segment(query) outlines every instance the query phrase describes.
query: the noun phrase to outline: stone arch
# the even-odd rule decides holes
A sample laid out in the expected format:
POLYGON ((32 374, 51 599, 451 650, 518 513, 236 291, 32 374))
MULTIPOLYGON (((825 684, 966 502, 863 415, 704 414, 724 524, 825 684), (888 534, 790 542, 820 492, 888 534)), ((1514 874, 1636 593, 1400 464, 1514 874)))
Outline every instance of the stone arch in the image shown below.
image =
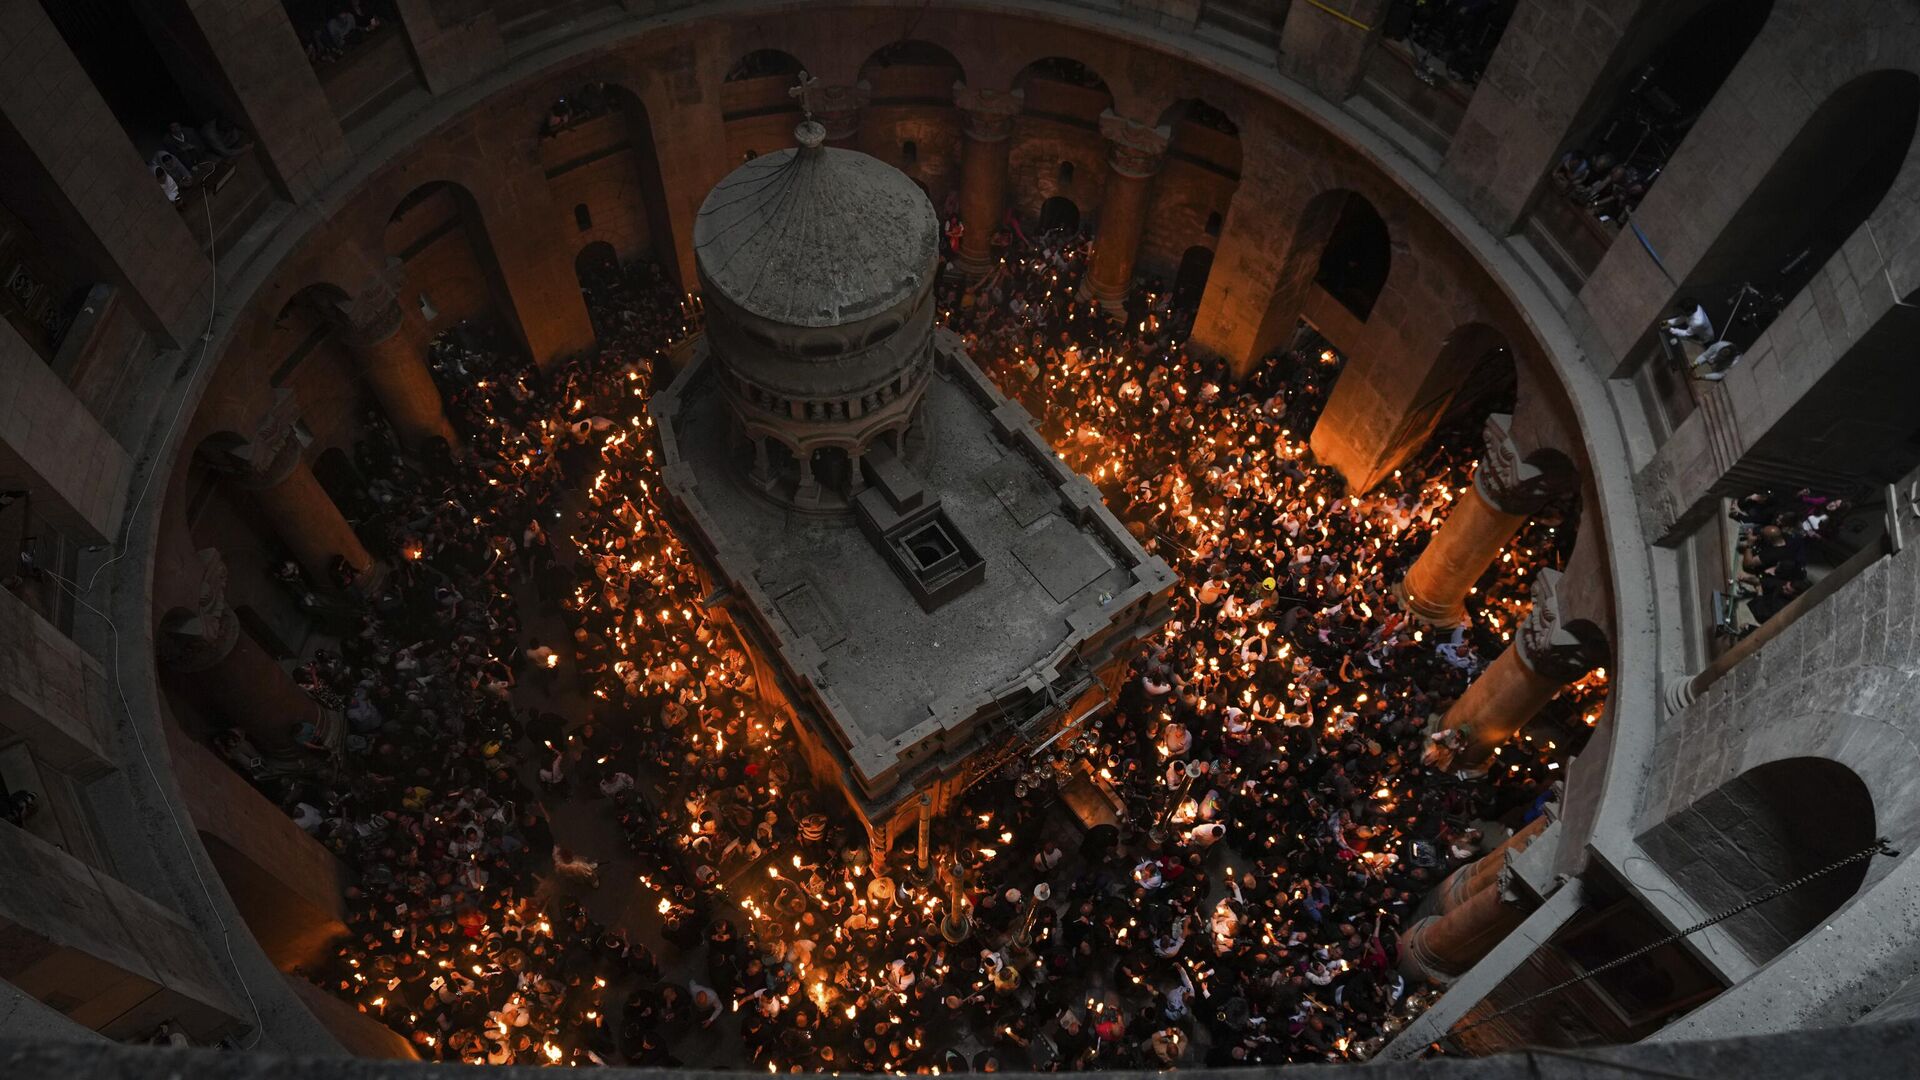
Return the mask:
MULTIPOLYGON (((1704 911, 1717 912, 1869 846, 1877 832, 1876 808, 1872 793, 1854 770, 1827 757, 1788 757, 1754 766, 1707 792, 1639 836, 1640 845, 1704 911)), ((1864 883, 1870 865, 1863 861, 1819 879, 1726 921, 1721 926, 1755 964, 1765 964, 1841 909, 1864 883)))
POLYGON ((1115 107, 1114 94, 1106 80, 1091 66, 1076 58, 1056 55, 1039 58, 1029 63, 1014 77, 1012 87, 1026 93, 1023 109, 1026 113, 1097 129, 1101 113, 1115 107))
POLYGON ((570 233, 612 243, 622 259, 650 256, 678 280, 679 269, 672 224, 651 116, 645 100, 622 82, 594 79, 560 95, 540 128, 539 154, 548 186, 559 213, 570 216, 570 233))
POLYGON ((455 180, 433 179, 417 185, 397 202, 390 213, 382 237, 382 253, 404 266, 406 285, 400 299, 403 310, 418 318, 428 337, 465 320, 497 314, 521 337, 518 317, 483 218, 471 191, 455 180))
MULTIPOLYGON (((1173 103, 1160 114, 1159 128, 1168 132, 1167 149, 1159 175, 1155 178, 1152 208, 1143 231, 1139 255, 1140 266, 1157 274, 1176 277, 1194 245, 1213 247, 1239 188, 1243 156, 1239 126, 1224 112, 1201 98, 1186 98, 1173 103)), ((1196 304, 1200 294, 1188 298, 1196 304)))
POLYGON ((729 168, 748 159, 793 145, 793 130, 803 116, 800 100, 789 92, 797 85, 800 72, 809 71, 796 56, 777 49, 758 49, 744 55, 730 67, 720 89, 722 119, 725 130, 729 168))
POLYGON ((617 273, 620 265, 617 253, 612 244, 604 240, 596 240, 586 244, 577 253, 574 260, 575 275, 584 285, 590 275, 613 272, 617 273))
POLYGON ((1476 322, 1461 325, 1448 335, 1431 370, 1430 381, 1447 399, 1435 423, 1436 428, 1454 422, 1478 422, 1492 412, 1515 412, 1519 385, 1519 365, 1507 335, 1489 324, 1476 322))
POLYGON ((954 106, 954 87, 965 82, 966 69, 947 48, 920 38, 891 41, 872 51, 858 68, 858 84, 865 92, 855 144, 857 148, 900 169, 927 191, 930 200, 938 207, 957 189, 963 142, 961 115, 954 106))
POLYGON ((724 76, 724 82, 743 82, 761 78, 794 76, 805 69, 805 65, 791 54, 779 49, 764 48, 753 50, 736 59, 724 76))
POLYGON ((1067 197, 1055 195, 1046 199, 1041 205, 1038 221, 1039 231, 1043 234, 1057 230, 1072 232, 1079 229, 1081 221, 1081 213, 1076 203, 1067 197))
POLYGON ((905 105, 946 105, 952 102, 954 84, 966 82, 966 72, 961 62, 943 46, 922 39, 902 39, 884 45, 869 55, 859 68, 858 79, 869 91, 868 106, 905 105))
POLYGON ((1832 92, 1810 116, 1773 162, 1689 273, 1678 291, 1682 302, 1694 299, 1706 306, 1720 332, 1743 349, 1752 345, 1787 302, 1800 292, 1876 210, 1908 165, 1920 112, 1920 76, 1905 70, 1883 69, 1856 77, 1832 92))
POLYGON ((1312 218, 1316 209, 1325 210, 1324 200, 1333 200, 1338 209, 1318 252, 1312 281, 1363 323, 1370 317, 1392 270, 1392 251, 1388 227, 1373 203, 1360 193, 1345 190, 1317 195, 1303 217, 1312 218))

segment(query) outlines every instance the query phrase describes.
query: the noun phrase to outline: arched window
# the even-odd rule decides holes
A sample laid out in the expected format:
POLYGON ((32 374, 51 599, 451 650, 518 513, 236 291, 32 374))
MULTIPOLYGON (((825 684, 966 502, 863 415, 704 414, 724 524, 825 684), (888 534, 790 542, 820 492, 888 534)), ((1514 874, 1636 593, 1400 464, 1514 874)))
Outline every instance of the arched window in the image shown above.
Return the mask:
POLYGON ((1322 252, 1315 280, 1323 289, 1362 322, 1368 319, 1388 277, 1391 261, 1389 236, 1385 223, 1369 201, 1357 194, 1348 192, 1322 252))
POLYGON ((1057 181, 1060 186, 1066 187, 1071 186, 1074 180, 1074 164, 1070 161, 1061 161, 1058 165, 1056 175, 1057 181))
POLYGON ((591 231, 592 226, 592 219, 590 209, 586 203, 576 204, 573 212, 577 228, 581 232, 591 231))
POLYGON ((908 165, 915 165, 918 160, 918 151, 917 142, 913 140, 904 140, 901 145, 901 156, 904 163, 908 165))
POLYGON ((1221 213, 1215 211, 1208 214, 1204 228, 1205 235, 1217 239, 1221 234, 1223 222, 1221 213))

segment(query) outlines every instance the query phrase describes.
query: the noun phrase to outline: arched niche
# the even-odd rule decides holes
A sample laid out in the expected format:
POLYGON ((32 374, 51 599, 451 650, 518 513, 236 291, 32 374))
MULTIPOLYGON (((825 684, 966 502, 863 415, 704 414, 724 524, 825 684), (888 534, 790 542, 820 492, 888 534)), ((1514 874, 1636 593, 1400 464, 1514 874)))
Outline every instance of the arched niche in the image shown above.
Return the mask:
POLYGON ((1391 271, 1392 253, 1387 225, 1368 198, 1351 191, 1323 193, 1310 203, 1306 217, 1311 219, 1317 210, 1325 211, 1323 200, 1333 200, 1339 209, 1321 248, 1313 281, 1362 323, 1369 318, 1391 271))
POLYGON ((541 127, 539 154, 555 207, 566 216, 565 230, 585 241, 604 241, 612 245, 620 260, 652 259, 677 279, 679 269, 661 167, 649 111, 639 95, 618 82, 590 81, 556 99, 541 127))
MULTIPOLYGON (((1710 790, 1639 837, 1642 847, 1703 911, 1717 913, 1868 847, 1877 833, 1874 797, 1859 776, 1846 766, 1825 758, 1793 757, 1758 765, 1710 790)), ((1837 912, 1859 890, 1870 865, 1863 861, 1816 879, 1720 924, 1755 964, 1765 964, 1837 912)))

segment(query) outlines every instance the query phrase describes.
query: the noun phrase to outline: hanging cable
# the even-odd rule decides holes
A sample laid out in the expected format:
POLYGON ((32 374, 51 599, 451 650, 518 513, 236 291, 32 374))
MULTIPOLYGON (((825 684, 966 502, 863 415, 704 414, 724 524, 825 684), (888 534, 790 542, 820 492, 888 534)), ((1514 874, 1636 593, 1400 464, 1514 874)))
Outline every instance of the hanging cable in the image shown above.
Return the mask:
POLYGON ((1448 1031, 1442 1038, 1451 1041, 1474 1029, 1509 1015, 1537 1001, 1557 994, 1575 985, 1630 962, 1783 895, 1849 865, 1867 860, 1877 855, 1897 856, 1899 852, 1891 847, 1888 837, 1878 837, 1871 845, 1686 928, 1559 983, 1462 1027, 1448 1031))

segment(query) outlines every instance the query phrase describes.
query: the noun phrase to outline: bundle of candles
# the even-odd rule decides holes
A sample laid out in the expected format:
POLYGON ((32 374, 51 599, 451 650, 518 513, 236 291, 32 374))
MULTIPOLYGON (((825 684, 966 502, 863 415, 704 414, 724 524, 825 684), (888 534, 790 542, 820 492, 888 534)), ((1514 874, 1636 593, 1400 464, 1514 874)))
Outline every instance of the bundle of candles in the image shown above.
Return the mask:
POLYGON ((602 349, 545 373, 467 334, 439 341, 432 358, 465 452, 432 468, 415 467, 377 436, 360 456, 402 566, 345 659, 320 657, 307 674, 315 691, 369 703, 352 748, 365 767, 277 783, 360 877, 329 984, 431 1059, 532 1064, 707 1064, 782 1071, 938 1072, 987 1066, 1089 1068, 1357 1059, 1372 1051, 1426 1001, 1393 972, 1394 942, 1420 896, 1475 850, 1458 822, 1528 813, 1603 711, 1604 672, 1573 685, 1477 779, 1435 772, 1420 761, 1424 727, 1501 648, 1525 610, 1531 574, 1563 561, 1575 523, 1549 512, 1528 525, 1478 586, 1459 635, 1422 630, 1399 613, 1390 590, 1470 479, 1478 426, 1445 432, 1384 485, 1355 498, 1312 461, 1305 438, 1342 362, 1321 343, 1278 354, 1240 384, 1181 348, 1192 313, 1151 284, 1114 320, 1079 298, 1087 245, 1074 237, 1014 251, 984 283, 942 280, 943 317, 1139 537, 1183 575, 1176 617, 1135 665, 1113 710, 1033 761, 1017 755, 934 823, 927 860, 899 847, 880 863, 837 796, 815 787, 784 713, 758 692, 763 669, 721 611, 708 608, 697 566, 664 515, 645 401, 668 348, 699 325, 700 306, 649 269, 603 268, 585 282, 602 349), (1119 825, 1079 833, 1056 790, 1085 778, 1121 805, 1119 825), (524 659, 550 621, 519 612, 558 607, 566 635, 524 659), (607 850, 595 817, 613 820, 627 850, 607 850))

